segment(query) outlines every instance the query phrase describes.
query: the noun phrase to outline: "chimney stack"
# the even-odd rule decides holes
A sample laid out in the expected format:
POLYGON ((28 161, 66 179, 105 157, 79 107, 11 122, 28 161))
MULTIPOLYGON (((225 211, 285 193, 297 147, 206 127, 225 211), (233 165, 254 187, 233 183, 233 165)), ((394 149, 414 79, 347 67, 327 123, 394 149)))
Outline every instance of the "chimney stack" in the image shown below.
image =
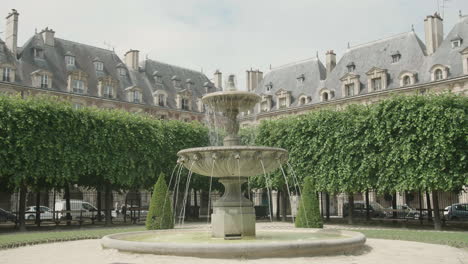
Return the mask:
POLYGON ((246 75, 247 89, 249 91, 253 91, 257 89, 258 85, 263 79, 263 72, 262 72, 257 69, 258 70, 253 70, 251 69, 246 71, 246 75))
POLYGON ((335 68, 336 64, 336 55, 333 50, 328 50, 326 53, 326 65, 327 73, 329 73, 335 68))
POLYGON ((427 16, 425 20, 424 19, 425 33, 426 46, 427 54, 429 55, 433 54, 441 44, 443 40, 443 20, 438 13, 435 13, 435 14, 431 16, 427 16))
POLYGON ((55 43, 55 39, 54 34, 55 36, 55 31, 46 27, 45 29, 41 31, 42 37, 44 41, 45 45, 51 46, 53 47, 55 43))
POLYGON ((222 90, 222 74, 219 70, 215 70, 217 71, 214 74, 214 84, 216 88, 216 89, 221 90, 222 90))
POLYGON ((12 12, 7 15, 6 20, 6 30, 5 39, 6 45, 10 51, 14 54, 14 55, 16 59, 17 51, 18 27, 18 20, 19 14, 16 9, 12 9, 12 12))
POLYGON ((139 69, 139 52, 138 50, 134 50, 130 49, 132 50, 127 51, 124 56, 125 56, 125 63, 130 70, 138 71, 139 69))

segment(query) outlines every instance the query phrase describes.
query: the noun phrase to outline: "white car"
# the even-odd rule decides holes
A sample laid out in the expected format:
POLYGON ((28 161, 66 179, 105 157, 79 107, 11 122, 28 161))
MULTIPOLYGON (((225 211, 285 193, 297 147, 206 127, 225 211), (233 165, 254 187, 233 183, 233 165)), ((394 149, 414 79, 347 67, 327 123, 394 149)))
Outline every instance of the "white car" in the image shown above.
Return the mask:
MULTIPOLYGON (((96 217, 97 212, 97 208, 95 207, 91 204, 87 202, 80 200, 70 200, 70 208, 72 212, 70 214, 72 218, 72 219, 81 218, 79 217, 88 218, 92 218, 96 217)), ((55 207, 56 211, 65 211, 66 209, 66 202, 65 200, 61 200, 56 202, 55 207)), ((64 218, 67 214, 63 212, 64 213, 58 213, 58 218, 64 218)))
MULTIPOLYGON (((53 214, 51 209, 45 206, 40 206, 40 219, 43 220, 49 220, 53 219, 53 214)), ((31 207, 27 207, 25 213, 25 219, 32 220, 36 219, 36 206, 29 206, 31 207)))

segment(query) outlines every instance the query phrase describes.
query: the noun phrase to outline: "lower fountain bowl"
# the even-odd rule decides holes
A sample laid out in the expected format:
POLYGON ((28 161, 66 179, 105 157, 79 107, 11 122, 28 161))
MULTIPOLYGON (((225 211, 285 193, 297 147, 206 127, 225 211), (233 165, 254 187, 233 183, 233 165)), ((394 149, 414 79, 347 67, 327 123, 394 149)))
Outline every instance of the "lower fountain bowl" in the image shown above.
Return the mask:
POLYGON ((187 168, 198 174, 206 176, 214 176, 219 178, 226 177, 249 177, 268 173, 278 168, 288 160, 288 153, 285 149, 268 147, 246 146, 223 146, 221 147, 208 147, 185 149, 178 152, 179 160, 187 168))
POLYGON ((360 249, 365 244, 366 238, 363 234, 351 231, 304 229, 263 231, 258 232, 257 237, 248 237, 238 240, 212 239, 209 232, 197 230, 173 230, 149 231, 114 234, 103 237, 101 241, 103 248, 110 248, 125 252, 146 253, 162 255, 185 256, 209 258, 260 258, 283 257, 297 257, 321 255, 350 253, 360 249))

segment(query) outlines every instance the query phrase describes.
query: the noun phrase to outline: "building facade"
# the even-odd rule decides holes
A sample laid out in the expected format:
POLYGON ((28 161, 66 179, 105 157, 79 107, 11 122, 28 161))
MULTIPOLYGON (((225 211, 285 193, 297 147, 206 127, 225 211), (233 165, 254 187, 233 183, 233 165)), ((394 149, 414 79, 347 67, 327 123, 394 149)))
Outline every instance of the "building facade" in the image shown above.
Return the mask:
MULTIPOLYGON (((22 47, 18 46, 18 35, 19 13, 13 9, 6 18, 5 42, 0 39, 0 92, 11 94, 20 93, 25 96, 31 96, 45 94, 58 97, 71 103, 75 108, 88 107, 95 107, 109 109, 121 109, 132 112, 146 113, 160 119, 173 119, 185 121, 203 120, 205 109, 201 101, 202 95, 218 90, 204 73, 150 59, 140 60, 139 51, 131 49, 121 58, 113 51, 68 40, 57 38, 54 30, 46 28, 30 37, 22 47)), ((217 72, 214 76, 222 78, 221 72, 217 72)))
MULTIPOLYGON (((326 51, 324 65, 318 57, 286 65, 272 69, 264 75, 259 71, 247 71, 247 90, 253 91, 261 96, 261 102, 253 109, 240 117, 242 128, 258 124, 261 120, 272 120, 298 114, 302 114, 326 108, 340 110, 351 104, 371 104, 397 94, 419 94, 449 92, 468 96, 468 16, 459 15, 459 20, 444 38, 443 20, 438 13, 424 18, 425 42, 421 40, 413 30, 360 45, 349 47, 339 60, 333 50, 326 51)), ((427 200, 424 193, 399 193, 394 197, 399 205, 407 204, 415 208, 428 208, 427 200)), ((464 192, 456 193, 440 193, 440 208, 459 202, 468 203, 468 190, 465 186, 464 192)), ((347 199, 345 194, 330 197, 330 210, 332 215, 341 215, 347 199)), ((389 198, 370 192, 370 202, 380 202, 385 207, 391 206, 389 198)), ((355 201, 364 200, 364 194, 355 194, 355 201)), ((276 199, 275 192, 272 199, 276 199)))

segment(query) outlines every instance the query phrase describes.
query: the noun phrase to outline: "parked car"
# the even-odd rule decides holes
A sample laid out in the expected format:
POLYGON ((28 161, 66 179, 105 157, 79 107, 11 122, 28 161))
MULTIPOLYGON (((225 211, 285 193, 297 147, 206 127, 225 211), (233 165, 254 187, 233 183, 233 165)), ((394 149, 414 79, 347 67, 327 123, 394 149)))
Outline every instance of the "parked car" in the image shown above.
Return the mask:
POLYGON ((444 215, 445 219, 458 221, 459 220, 468 220, 468 203, 458 203, 452 205, 445 208, 444 215))
MULTIPOLYGON (((393 209, 393 207, 388 207, 385 211, 387 217, 393 217, 393 213, 395 210, 397 214, 397 218, 414 219, 419 219, 420 217, 420 211, 413 208, 406 204, 402 205, 397 205, 396 209, 393 209)), ((422 217, 426 217, 427 216, 427 212, 423 211, 422 213, 422 217)))
POLYGON ((12 213, 1 208, 0 209, 0 220, 1 222, 5 222, 9 221, 16 222, 16 215, 12 213))
MULTIPOLYGON (((45 206, 40 206, 39 208, 41 213, 40 214, 40 219, 43 220, 49 220, 53 219, 53 214, 51 209, 45 206)), ((26 210, 25 218, 29 220, 33 220, 36 219, 36 206, 29 206, 31 207, 27 207, 26 210)))
MULTIPOLYGON (((97 208, 95 207, 91 204, 87 202, 80 200, 70 200, 70 205, 71 215, 72 219, 78 218, 81 216, 85 218, 92 218, 96 217, 97 212, 97 208)), ((56 202, 55 207, 56 211, 65 211, 66 209, 66 200, 61 200, 56 202)), ((67 214, 65 213, 58 213, 58 218, 65 218, 67 214)))
MULTIPOLYGON (((386 216, 384 208, 379 203, 375 202, 369 202, 369 213, 371 218, 381 218, 386 216)), ((354 203, 353 216, 358 217, 366 217, 367 212, 366 211, 366 205, 365 201, 355 201, 354 203)), ((349 205, 350 204, 346 203, 343 206, 343 217, 347 217, 348 215, 348 211, 349 205)))

